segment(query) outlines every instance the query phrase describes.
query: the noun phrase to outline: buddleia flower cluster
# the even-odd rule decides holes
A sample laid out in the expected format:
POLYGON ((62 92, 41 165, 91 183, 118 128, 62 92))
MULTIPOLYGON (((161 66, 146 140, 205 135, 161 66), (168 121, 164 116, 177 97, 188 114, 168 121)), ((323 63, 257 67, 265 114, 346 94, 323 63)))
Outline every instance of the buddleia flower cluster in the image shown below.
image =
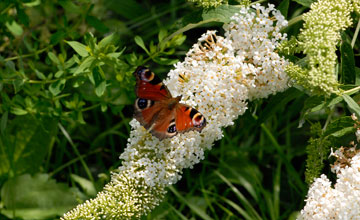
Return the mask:
POLYGON ((288 24, 272 4, 267 8, 257 5, 252 8, 242 8, 232 19, 230 23, 224 26, 225 36, 218 36, 215 31, 209 31, 201 36, 198 41, 188 52, 184 61, 176 64, 174 69, 169 72, 168 77, 164 82, 173 96, 182 95, 182 102, 196 108, 206 117, 207 124, 201 133, 194 131, 176 135, 172 138, 161 141, 152 135, 134 119, 130 123, 132 129, 127 147, 120 157, 123 161, 118 173, 113 173, 111 181, 97 197, 77 207, 64 215, 63 219, 81 219, 113 218, 124 219, 138 217, 145 214, 155 207, 163 198, 166 191, 166 187, 180 180, 184 169, 191 168, 204 158, 204 151, 210 149, 215 141, 223 137, 222 128, 233 124, 234 120, 246 111, 248 100, 265 97, 288 88, 288 78, 284 70, 288 62, 276 53, 275 48, 281 40, 285 39, 285 35, 280 33, 280 29, 288 24))
POLYGON ((331 153, 331 156, 335 156, 337 160, 333 165, 331 170, 335 173, 337 177, 335 185, 333 187, 331 182, 323 173, 320 178, 316 178, 314 182, 309 189, 306 201, 306 204, 298 218, 300 220, 306 220, 341 219, 360 219, 360 150, 356 150, 356 146, 349 148, 342 147, 334 152, 331 153))
MULTIPOLYGON (((301 51, 306 55, 305 61, 306 65, 296 65, 292 63, 287 66, 286 70, 291 77, 299 84, 315 94, 319 94, 328 95, 332 93, 340 93, 338 78, 336 71, 337 54, 336 56, 337 45, 341 38, 340 32, 346 29, 352 24, 352 20, 350 14, 355 10, 359 12, 359 0, 319 0, 311 5, 311 10, 303 15, 304 25, 296 41, 298 48, 292 50, 301 51)), ((293 38, 293 43, 295 43, 293 38)))

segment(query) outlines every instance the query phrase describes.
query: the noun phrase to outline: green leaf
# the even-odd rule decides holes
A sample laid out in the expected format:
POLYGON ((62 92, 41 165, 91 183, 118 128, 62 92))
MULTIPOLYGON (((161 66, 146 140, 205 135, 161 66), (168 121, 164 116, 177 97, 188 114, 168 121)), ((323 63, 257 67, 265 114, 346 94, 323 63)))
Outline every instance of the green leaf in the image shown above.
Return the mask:
POLYGON ((289 0, 283 0, 279 5, 277 9, 278 9, 285 18, 287 18, 289 6, 289 0))
POLYGON ((107 104, 103 103, 101 105, 101 110, 102 112, 106 112, 107 108, 108 108, 107 104))
POLYGON ((355 68, 355 73, 356 77, 355 82, 356 85, 360 85, 360 68, 356 67, 355 68))
POLYGON ((133 20, 138 17, 143 16, 147 14, 149 15, 149 18, 151 16, 149 12, 150 11, 143 7, 142 6, 142 5, 135 0, 128 0, 124 1, 107 1, 107 8, 111 8, 111 10, 120 15, 128 19, 133 20))
POLYGON ((63 30, 59 30, 57 31, 53 34, 51 35, 50 39, 50 43, 51 45, 55 45, 59 43, 61 40, 65 38, 66 34, 63 30))
POLYGON ((211 220, 214 218, 212 218, 208 215, 207 215, 205 211, 198 206, 193 203, 188 199, 182 196, 173 186, 169 186, 170 191, 183 203, 187 205, 190 209, 191 210, 195 213, 201 217, 201 219, 207 220, 211 220))
POLYGON ((296 2, 301 5, 308 7, 310 7, 310 5, 315 1, 313 0, 293 0, 296 2))
POLYGON ((23 79, 19 79, 19 78, 15 80, 14 80, 12 84, 13 84, 15 92, 16 93, 18 93, 21 89, 24 84, 24 80, 23 79))
POLYGON ((238 12, 239 14, 240 8, 235 6, 229 5, 220 5, 219 7, 201 11, 197 11, 183 17, 183 18, 180 22, 182 26, 181 28, 180 28, 169 36, 164 39, 163 43, 171 39, 175 36, 180 34, 184 32, 197 27, 211 22, 215 22, 228 23, 233 15, 238 12))
POLYGON ((356 113, 357 117, 360 117, 360 108, 358 104, 348 95, 347 94, 343 94, 342 96, 347 104, 349 108, 352 112, 356 113))
POLYGON ((35 73, 38 78, 42 80, 45 80, 46 78, 46 76, 41 72, 35 69, 35 73))
POLYGON ((103 48, 111 44, 116 44, 119 38, 119 36, 117 34, 113 33, 112 33, 101 40, 98 45, 100 47, 98 48, 103 48))
POLYGON ((153 58, 153 61, 161 65, 172 65, 178 62, 180 60, 176 59, 172 59, 160 57, 157 57, 153 58))
POLYGON ((33 0, 35 1, 27 2, 23 2, 22 4, 27 7, 33 7, 39 5, 40 5, 41 1, 42 0, 33 0))
POLYGON ((6 209, 1 209, 1 213, 9 218, 19 217, 26 219, 45 219, 54 218, 59 215, 61 215, 76 205, 78 196, 84 198, 84 196, 75 188, 70 188, 66 185, 62 183, 56 183, 55 179, 50 179, 47 174, 37 174, 32 177, 28 174, 25 174, 9 180, 2 186, 1 193, 2 201, 6 209))
POLYGON ((74 182, 78 183, 82 189, 83 189, 85 193, 91 197, 97 196, 96 195, 97 191, 96 190, 94 184, 89 180, 74 174, 69 175, 71 176, 72 180, 74 180, 74 182))
POLYGON ((8 29, 15 37, 18 36, 22 35, 23 33, 23 29, 16 21, 12 21, 10 24, 8 20, 5 24, 8 29))
POLYGON ((59 4, 64 8, 66 12, 70 13, 79 14, 81 12, 81 8, 75 4, 74 5, 73 1, 69 0, 62 0, 58 2, 60 3, 59 4))
POLYGON ((89 54, 87 50, 87 46, 79 42, 75 41, 66 41, 66 43, 70 45, 77 53, 78 54, 83 57, 85 57, 89 56, 89 54))
POLYGON ((137 34, 134 39, 136 44, 142 48, 147 54, 150 54, 144 43, 143 39, 139 36, 137 34))
POLYGON ((355 62, 353 50, 351 46, 347 41, 343 41, 340 48, 341 56, 341 79, 344 84, 355 84, 356 73, 355 68, 355 62))
POLYGON ((259 124, 263 123, 266 119, 270 118, 275 112, 280 110, 283 109, 286 104, 292 100, 298 98, 303 93, 298 90, 294 88, 291 88, 286 91, 281 93, 279 93, 272 97, 266 107, 262 111, 258 118, 257 123, 259 124))
POLYGON ((54 78, 60 78, 64 73, 64 71, 62 70, 60 70, 56 72, 54 76, 56 77, 54 78))
POLYGON ((338 118, 333 121, 328 125, 326 130, 323 135, 325 136, 325 137, 330 135, 336 137, 340 137, 347 134, 351 132, 352 133, 355 131, 354 124, 355 123, 350 116, 346 116, 344 117, 338 118))
POLYGON ((48 55, 51 60, 52 61, 56 64, 58 64, 56 65, 60 64, 60 61, 56 55, 52 52, 48 52, 48 55))
POLYGON ((159 33, 158 34, 158 39, 160 43, 168 34, 167 30, 165 29, 160 29, 159 33))
POLYGON ((85 58, 80 65, 76 70, 74 73, 74 75, 77 75, 83 72, 84 72, 85 69, 90 67, 96 59, 94 57, 90 56, 86 58, 85 58))
POLYGON ((99 97, 100 97, 104 94, 106 87, 106 81, 101 75, 99 71, 99 69, 98 67, 93 69, 93 74, 92 74, 95 85, 95 94, 99 97))
POLYGON ((95 88, 95 92, 98 97, 100 97, 104 94, 106 87, 106 82, 105 80, 103 81, 95 88))
POLYGON ((93 27, 98 31, 104 33, 108 32, 109 30, 110 29, 97 18, 93 16, 88 15, 87 17, 86 15, 86 21, 89 25, 93 27))
POLYGON ((56 121, 47 117, 35 117, 28 115, 23 116, 18 116, 14 119, 8 122, 7 128, 5 130, 5 134, 0 137, 0 176, 11 171, 16 174, 21 174, 26 172, 31 173, 37 172, 42 164, 50 146, 53 142, 57 131, 56 121))
POLYGON ((4 134, 5 129, 6 129, 8 118, 8 111, 5 111, 3 115, 1 117, 0 126, 1 134, 4 134))
POLYGON ((49 88, 50 92, 54 95, 52 96, 57 96, 64 88, 65 87, 66 79, 60 79, 62 80, 57 80, 57 81, 51 84, 50 84, 49 88))
POLYGON ((25 110, 21 108, 17 107, 13 107, 11 110, 11 113, 17 115, 26 115, 28 112, 25 110))

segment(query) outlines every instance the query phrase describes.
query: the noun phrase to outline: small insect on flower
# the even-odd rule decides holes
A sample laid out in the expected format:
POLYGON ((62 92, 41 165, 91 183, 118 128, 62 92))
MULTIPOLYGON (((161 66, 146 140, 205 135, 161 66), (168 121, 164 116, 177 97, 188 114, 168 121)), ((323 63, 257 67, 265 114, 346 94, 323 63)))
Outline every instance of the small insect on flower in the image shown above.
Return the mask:
POLYGON ((195 109, 187 105, 179 103, 182 96, 173 97, 168 89, 158 77, 149 69, 140 65, 134 73, 136 80, 136 85, 135 90, 137 97, 134 106, 135 111, 134 116, 140 123, 143 126, 156 137, 161 140, 172 137, 179 133, 184 133, 193 130, 201 131, 206 126, 206 120, 204 116, 195 109))

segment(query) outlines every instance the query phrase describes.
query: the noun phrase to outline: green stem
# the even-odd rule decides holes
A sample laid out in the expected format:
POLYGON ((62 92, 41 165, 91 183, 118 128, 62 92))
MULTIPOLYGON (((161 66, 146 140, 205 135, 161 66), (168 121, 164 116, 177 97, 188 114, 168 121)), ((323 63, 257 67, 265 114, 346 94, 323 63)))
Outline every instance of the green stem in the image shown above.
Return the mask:
POLYGON ((298 15, 300 16, 295 17, 290 20, 289 20, 287 28, 288 27, 289 27, 294 24, 302 20, 302 18, 303 20, 302 15, 298 15))
POLYGON ((352 40, 351 43, 352 48, 354 48, 355 43, 358 35, 359 34, 360 26, 360 19, 359 19, 355 32, 352 40))
POLYGON ((83 159, 84 156, 80 155, 80 154, 76 146, 73 142, 70 136, 63 126, 59 123, 58 124, 58 125, 60 129, 72 147, 77 157, 80 161, 83 166, 86 173, 91 182, 94 183, 94 179, 91 173, 89 168, 83 159))
POLYGON ((17 56, 4 59, 6 61, 16 60, 17 59, 29 57, 40 54, 41 53, 48 50, 50 47, 51 49, 51 46, 47 46, 49 47, 44 48, 34 52, 35 53, 33 53, 22 55, 17 56))
POLYGON ((91 106, 81 109, 81 112, 83 112, 91 110, 96 108, 100 106, 101 104, 102 103, 98 103, 96 104, 91 106))
POLYGON ((59 80, 64 79, 66 80, 71 79, 76 77, 78 76, 72 76, 74 75, 63 78, 56 79, 50 80, 29 80, 26 82, 33 84, 44 84, 53 83, 59 80))
POLYGON ((334 105, 333 105, 330 110, 332 111, 328 114, 328 115, 327 119, 322 130, 323 130, 323 133, 325 131, 327 127, 330 122, 332 116, 334 112, 334 105))
POLYGON ((350 95, 354 93, 359 91, 360 90, 360 86, 344 91, 343 94, 347 94, 350 95))
POLYGON ((273 145, 284 162, 286 166, 286 169, 288 169, 289 175, 293 177, 293 181, 294 180, 301 191, 301 193, 305 192, 306 188, 303 182, 297 173, 298 173, 293 166, 289 161, 283 151, 281 147, 275 138, 270 131, 263 122, 261 125, 261 127, 262 129, 268 137, 270 141, 273 145))
POLYGON ((79 157, 73 159, 62 165, 53 171, 49 173, 49 175, 50 177, 55 175, 57 173, 74 163, 80 160, 81 160, 86 157, 90 156, 91 154, 95 154, 101 152, 101 149, 99 148, 95 150, 84 155, 82 155, 79 157))

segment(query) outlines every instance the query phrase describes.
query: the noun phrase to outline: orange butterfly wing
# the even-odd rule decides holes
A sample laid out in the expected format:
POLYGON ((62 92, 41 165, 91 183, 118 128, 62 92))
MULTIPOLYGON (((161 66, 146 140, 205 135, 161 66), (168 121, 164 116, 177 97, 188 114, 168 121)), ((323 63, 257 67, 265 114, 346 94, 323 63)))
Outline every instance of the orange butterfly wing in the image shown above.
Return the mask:
POLYGON ((144 127, 155 136, 161 140, 165 138, 173 137, 178 133, 183 133, 192 130, 196 130, 200 131, 206 126, 206 120, 197 110, 186 105, 179 103, 181 96, 173 98, 167 88, 157 76, 147 68, 139 66, 134 73, 136 80, 136 85, 135 89, 137 97, 134 105, 135 111, 134 116, 140 123, 144 127))
POLYGON ((175 121, 176 127, 178 132, 183 133, 193 130, 196 130, 200 132, 206 125, 206 120, 204 116, 199 112, 195 109, 187 105, 186 105, 179 103, 177 108, 176 109, 176 117, 175 121))
POLYGON ((135 70, 134 74, 136 78, 136 85, 135 89, 137 97, 145 99, 149 99, 155 101, 164 100, 172 97, 166 86, 162 83, 161 79, 154 74, 151 70, 145 67, 141 66, 140 66, 135 70))

